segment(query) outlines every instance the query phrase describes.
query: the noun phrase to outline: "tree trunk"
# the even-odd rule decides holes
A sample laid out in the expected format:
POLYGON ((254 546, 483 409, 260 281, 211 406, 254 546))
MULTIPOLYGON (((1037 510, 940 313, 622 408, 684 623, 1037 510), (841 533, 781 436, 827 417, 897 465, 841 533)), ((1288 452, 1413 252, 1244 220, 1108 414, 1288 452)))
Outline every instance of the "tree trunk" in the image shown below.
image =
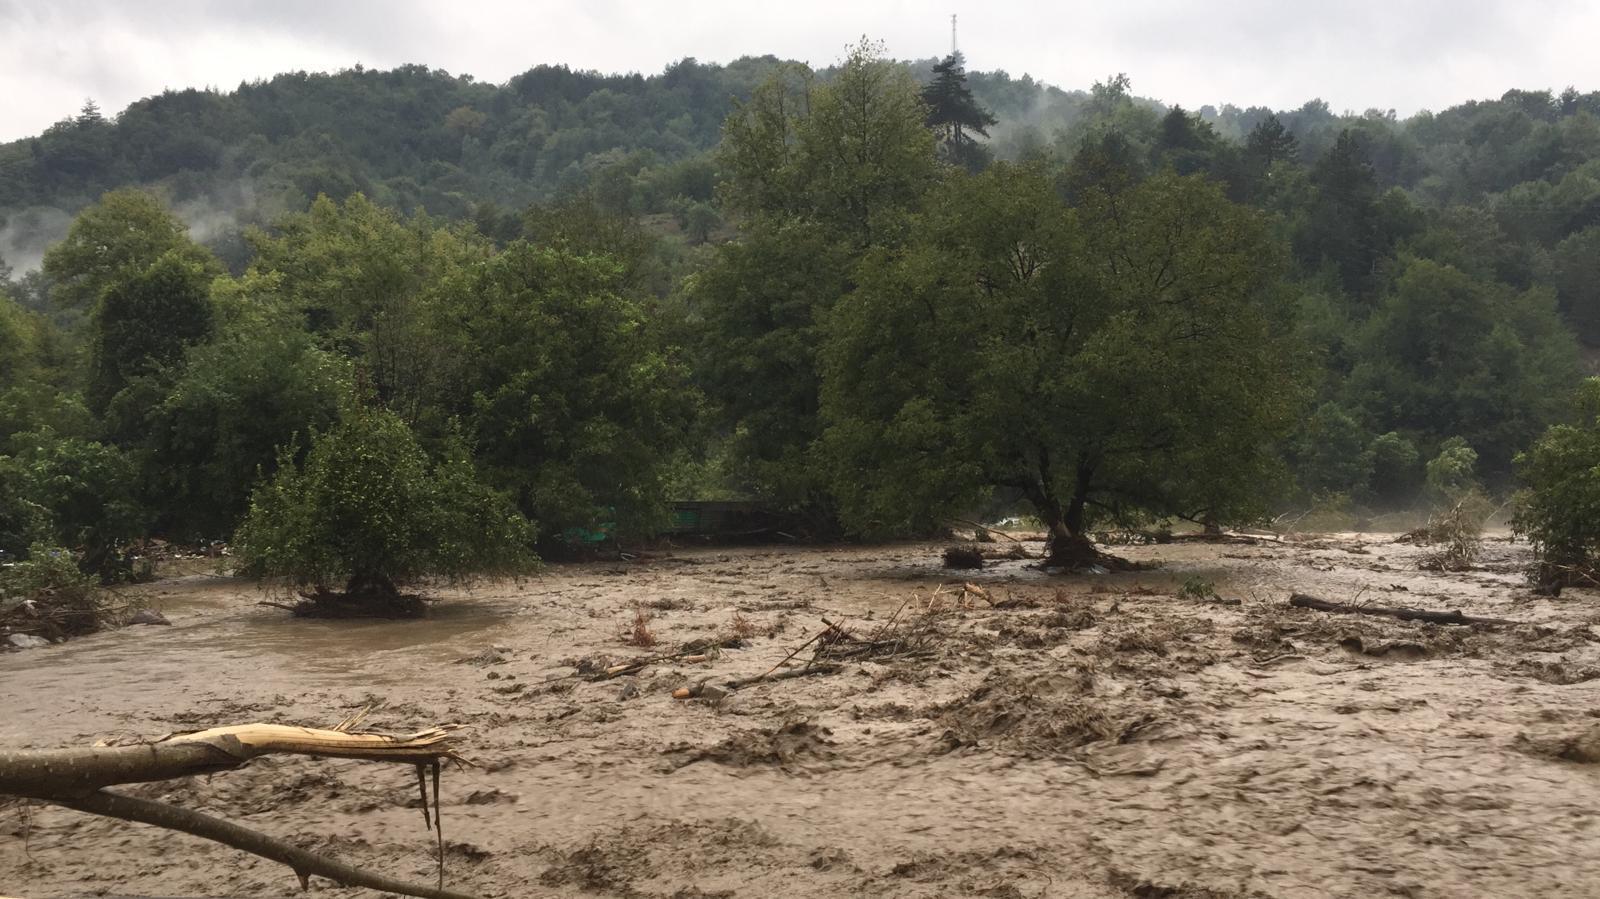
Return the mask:
POLYGON ((427 606, 420 597, 400 593, 393 581, 383 574, 357 573, 348 579, 344 592, 337 592, 320 587, 313 592, 302 594, 303 600, 293 607, 294 614, 301 617, 326 618, 426 618, 427 606))
POLYGON ((1064 509, 1053 497, 1046 497, 1040 513, 1050 527, 1050 540, 1045 566, 1075 570, 1103 564, 1106 559, 1095 547, 1086 534, 1086 516, 1088 485, 1088 473, 1085 465, 1080 465, 1073 495, 1064 509))
POLYGON ((424 764, 455 757, 450 735, 460 727, 452 725, 404 736, 264 724, 250 724, 216 728, 154 742, 122 746, 96 746, 57 750, 0 750, 0 794, 47 800, 86 794, 107 786, 169 779, 232 769, 262 755, 281 753, 424 764))
MULTIPOLYGON (((305 888, 311 875, 323 876, 341 884, 434 899, 472 899, 468 895, 443 888, 443 832, 434 819, 440 849, 438 887, 412 885, 323 857, 262 833, 181 807, 106 791, 108 786, 210 774, 236 768, 262 755, 281 753, 405 763, 416 767, 419 779, 428 767, 433 770, 434 808, 438 808, 439 764, 444 760, 460 760, 451 737, 460 725, 446 725, 406 736, 350 731, 364 716, 364 712, 329 730, 266 724, 237 725, 180 735, 150 743, 51 750, 0 751, 0 794, 49 802, 80 811, 167 828, 213 840, 291 866, 305 888)), ((428 794, 424 780, 422 788, 426 821, 428 794)))

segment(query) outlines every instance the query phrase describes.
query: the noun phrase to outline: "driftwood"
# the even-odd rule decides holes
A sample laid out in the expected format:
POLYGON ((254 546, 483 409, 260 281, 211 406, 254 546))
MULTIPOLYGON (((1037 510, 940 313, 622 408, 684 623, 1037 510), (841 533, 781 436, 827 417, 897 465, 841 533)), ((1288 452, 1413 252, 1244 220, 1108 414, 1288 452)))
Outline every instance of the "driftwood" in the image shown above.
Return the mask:
POLYGON ((771 682, 802 677, 833 674, 841 670, 843 666, 838 664, 820 664, 791 669, 779 672, 717 682, 708 679, 692 686, 679 688, 673 692, 673 697, 679 699, 689 699, 704 696, 707 686, 713 686, 725 691, 730 692, 759 683, 771 682))
POLYGON ((1408 608, 1398 608, 1356 605, 1332 602, 1304 594, 1297 593, 1290 596, 1289 606, 1342 614, 1361 614, 1388 617, 1405 620, 1444 624, 1516 625, 1521 622, 1504 619, 1471 616, 1465 615, 1458 610, 1436 611, 1408 608))
POLYGON ((179 735, 148 743, 53 750, 0 750, 0 795, 39 800, 76 810, 172 829, 208 839, 288 865, 305 887, 311 874, 343 884, 405 895, 443 899, 472 899, 468 895, 443 889, 443 836, 437 815, 439 767, 444 760, 461 761, 452 739, 460 725, 447 725, 405 736, 353 731, 365 712, 327 730, 268 724, 244 724, 179 735), (105 787, 209 774, 237 768, 262 755, 293 754, 408 764, 415 767, 423 790, 425 823, 439 833, 440 875, 438 888, 406 884, 316 854, 236 824, 176 806, 108 791, 105 787), (435 814, 429 816, 425 773, 432 769, 435 814))
POLYGON ((1025 541, 1010 534, 978 523, 970 520, 958 518, 948 519, 955 523, 962 524, 987 533, 1000 536, 1012 541, 1022 548, 1026 558, 1032 558, 1031 554, 1027 554, 1025 541))

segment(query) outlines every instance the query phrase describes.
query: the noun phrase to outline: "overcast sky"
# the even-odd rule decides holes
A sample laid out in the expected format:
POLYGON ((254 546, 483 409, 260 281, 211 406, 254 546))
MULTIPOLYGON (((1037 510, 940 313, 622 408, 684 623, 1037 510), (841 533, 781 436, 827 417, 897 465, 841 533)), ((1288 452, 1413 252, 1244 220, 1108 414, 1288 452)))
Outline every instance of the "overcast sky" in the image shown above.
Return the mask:
POLYGON ((1137 93, 1194 108, 1208 103, 1294 107, 1319 95, 1337 109, 1440 109, 1467 99, 1497 97, 1509 87, 1600 90, 1600 56, 1592 46, 1600 31, 1600 4, 1570 0, 1479 2, 1475 0, 1213 0, 1123 0, 1092 2, 819 0, 779 3, 750 0, 508 0, 504 2, 397 0, 247 0, 208 2, 0 0, 0 141, 36 133, 93 98, 108 114, 166 87, 213 86, 226 89, 283 71, 420 63, 498 83, 538 63, 564 63, 578 68, 653 73, 682 56, 717 62, 767 53, 822 65, 837 60, 846 44, 863 34, 883 40, 896 58, 930 57, 948 51, 951 13, 959 14, 960 43, 971 67, 1025 73, 1064 87, 1081 89, 1113 72, 1128 72, 1137 93))

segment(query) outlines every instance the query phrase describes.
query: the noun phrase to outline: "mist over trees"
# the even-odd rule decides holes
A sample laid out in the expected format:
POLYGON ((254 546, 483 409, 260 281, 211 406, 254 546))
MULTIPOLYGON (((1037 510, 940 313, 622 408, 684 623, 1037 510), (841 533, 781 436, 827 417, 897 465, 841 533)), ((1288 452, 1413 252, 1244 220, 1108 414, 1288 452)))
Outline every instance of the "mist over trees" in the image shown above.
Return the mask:
MULTIPOLYGON (((1010 511, 1038 515, 1063 562, 1088 561, 1087 537, 1102 524, 1168 518, 1236 524, 1312 503, 1371 513, 1427 501, 1438 478, 1509 490, 1518 459, 1548 482, 1579 431, 1555 431, 1600 339, 1600 93, 1526 91, 1403 119, 1382 111, 1338 115, 1315 99, 1296 110, 1171 107, 1137 96, 1125 75, 1073 92, 948 58, 903 64, 864 40, 826 70, 764 57, 711 66, 687 59, 647 78, 537 67, 499 86, 420 67, 284 75, 227 92, 171 91, 110 117, 89 106, 40 135, 0 146, 0 246, 38 250, 37 271, 0 267, 0 552, 52 544, 81 550, 85 568, 115 578, 120 554, 137 538, 228 539, 249 515, 251 559, 273 559, 291 516, 331 516, 341 497, 315 493, 311 479, 376 476, 346 460, 357 420, 390 434, 416 498, 447 480, 519 521, 431 523, 457 536, 492 526, 505 538, 480 562, 497 571, 573 531, 653 534, 677 499, 741 496, 789 514, 809 536, 923 533, 951 516, 1010 511)), ((285 555, 275 574, 317 584, 422 577, 421 570, 285 555)), ((431 566, 453 575, 474 567, 463 554, 431 566)))

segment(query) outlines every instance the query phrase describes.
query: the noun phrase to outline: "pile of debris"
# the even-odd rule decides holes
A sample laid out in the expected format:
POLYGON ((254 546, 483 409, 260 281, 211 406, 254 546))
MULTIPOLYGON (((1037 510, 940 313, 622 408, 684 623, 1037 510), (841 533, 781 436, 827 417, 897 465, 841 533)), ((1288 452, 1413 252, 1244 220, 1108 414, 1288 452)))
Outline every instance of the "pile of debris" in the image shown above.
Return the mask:
MULTIPOLYGON (((722 680, 709 678, 674 691, 674 697, 680 699, 719 699, 739 689, 763 682, 836 673, 847 663, 925 657, 933 654, 935 644, 942 634, 939 624, 949 605, 940 601, 941 591, 936 591, 925 603, 914 595, 903 602, 892 616, 869 630, 864 626, 852 628, 825 618, 821 619, 822 629, 795 648, 770 669, 757 676, 722 680), (808 649, 811 655, 803 661, 797 661, 808 649)), ((969 594, 965 586, 957 604, 968 601, 969 594)), ((981 589, 967 584, 971 589, 982 593, 981 589)))
POLYGON ((0 646, 21 649, 37 647, 129 622, 137 605, 101 587, 97 578, 78 571, 77 560, 67 551, 36 548, 29 559, 0 568, 0 646))

